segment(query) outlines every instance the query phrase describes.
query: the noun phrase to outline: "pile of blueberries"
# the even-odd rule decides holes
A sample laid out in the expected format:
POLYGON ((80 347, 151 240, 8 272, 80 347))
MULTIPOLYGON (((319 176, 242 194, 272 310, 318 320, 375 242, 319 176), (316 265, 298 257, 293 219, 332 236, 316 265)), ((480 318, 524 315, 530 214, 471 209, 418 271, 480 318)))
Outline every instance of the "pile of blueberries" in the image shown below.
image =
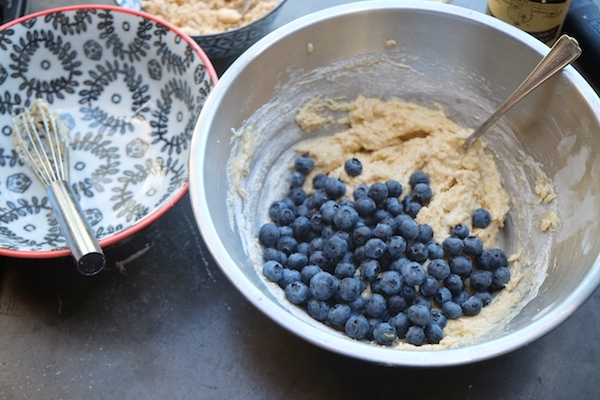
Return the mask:
MULTIPOLYGON (((400 339, 416 346, 439 343, 443 338, 447 320, 476 315, 492 301, 493 294, 504 287, 511 278, 506 253, 500 248, 484 249, 481 241, 463 224, 455 225, 441 244, 433 241, 434 233, 430 225, 417 223, 415 219, 421 208, 429 203, 433 195, 428 175, 416 171, 409 178, 410 193, 403 196, 403 185, 395 180, 358 185, 352 192, 353 201, 346 194, 347 187, 340 179, 322 174, 316 175, 313 180, 314 191, 309 197, 303 189, 306 176, 314 167, 314 161, 309 156, 299 156, 295 161, 289 191, 285 198, 272 203, 269 208, 270 221, 260 228, 258 238, 263 247, 263 275, 282 288, 288 301, 304 308, 311 317, 345 333, 350 337, 359 340, 373 340, 382 345, 390 346, 400 339)), ((472 212, 473 228, 486 228, 491 222, 491 214, 480 207, 472 212)), ((353 157, 344 164, 347 175, 356 176, 362 173, 362 163, 353 157)))

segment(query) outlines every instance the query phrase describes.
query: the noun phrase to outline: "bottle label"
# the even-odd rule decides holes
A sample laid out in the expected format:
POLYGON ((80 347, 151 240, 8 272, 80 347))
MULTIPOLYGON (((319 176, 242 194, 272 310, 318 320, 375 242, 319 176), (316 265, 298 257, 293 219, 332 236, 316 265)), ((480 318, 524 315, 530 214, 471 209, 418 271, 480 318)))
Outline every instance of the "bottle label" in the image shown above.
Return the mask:
POLYGON ((568 10, 570 0, 488 0, 488 13, 497 18, 513 25, 531 34, 545 43, 550 44, 558 37, 568 10))

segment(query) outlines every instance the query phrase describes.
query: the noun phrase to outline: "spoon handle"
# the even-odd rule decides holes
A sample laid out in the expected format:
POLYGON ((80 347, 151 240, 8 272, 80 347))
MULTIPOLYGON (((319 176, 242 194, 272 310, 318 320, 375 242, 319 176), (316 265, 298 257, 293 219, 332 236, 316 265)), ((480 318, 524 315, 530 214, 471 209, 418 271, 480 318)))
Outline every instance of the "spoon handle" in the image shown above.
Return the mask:
POLYGON ((465 148, 468 148, 494 123, 507 111, 524 97, 557 72, 578 58, 581 54, 581 49, 577 40, 567 35, 562 35, 555 43, 547 54, 538 64, 524 81, 519 86, 484 123, 479 126, 467 139, 465 143, 465 148))

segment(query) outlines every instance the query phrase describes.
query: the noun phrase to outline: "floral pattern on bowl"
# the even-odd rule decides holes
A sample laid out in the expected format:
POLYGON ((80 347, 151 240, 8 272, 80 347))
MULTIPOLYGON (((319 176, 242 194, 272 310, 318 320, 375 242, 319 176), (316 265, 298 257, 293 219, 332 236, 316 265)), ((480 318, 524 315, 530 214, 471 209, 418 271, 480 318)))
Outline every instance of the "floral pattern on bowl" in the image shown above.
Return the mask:
POLYGON ((11 116, 19 107, 30 107, 36 97, 47 101, 70 130, 70 184, 101 246, 113 243, 151 223, 173 205, 187 192, 189 147, 195 124, 203 105, 217 78, 212 66, 197 44, 169 25, 140 13, 111 6, 77 6, 46 11, 16 20, 0 28, 0 254, 22 257, 53 257, 70 254, 50 206, 44 188, 29 169, 20 161, 12 142, 11 116))

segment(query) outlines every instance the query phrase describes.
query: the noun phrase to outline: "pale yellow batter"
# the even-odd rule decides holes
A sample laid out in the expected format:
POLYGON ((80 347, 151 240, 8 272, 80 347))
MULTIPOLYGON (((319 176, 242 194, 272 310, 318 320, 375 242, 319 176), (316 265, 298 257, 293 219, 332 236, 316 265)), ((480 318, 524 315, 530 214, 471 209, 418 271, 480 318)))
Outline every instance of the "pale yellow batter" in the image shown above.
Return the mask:
MULTIPOLYGON (((459 223, 469 226, 473 234, 481 238, 488 249, 497 246, 497 237, 509 210, 509 198, 502 185, 502 181, 492 155, 487 152, 485 143, 479 139, 467 152, 462 145, 471 131, 462 128, 449 120, 441 109, 434 110, 396 99, 384 100, 360 97, 349 103, 322 98, 316 98, 306 104, 297 114, 296 121, 306 131, 314 131, 332 123, 346 127, 337 134, 303 141, 294 148, 300 153, 310 155, 316 163, 315 169, 308 178, 305 189, 311 192, 312 175, 324 173, 341 178, 350 189, 361 183, 384 182, 389 179, 395 179, 404 184, 405 191, 409 191, 408 178, 413 171, 421 171, 429 175, 434 195, 431 202, 418 213, 417 222, 431 225, 439 242, 448 236, 451 227, 459 223), (494 220, 487 229, 472 228, 471 213, 480 206, 489 210, 494 220), (363 173, 356 177, 349 176, 342 165, 353 156, 363 163, 363 173)), ((524 275, 519 255, 512 255, 511 260, 512 278, 507 287, 496 295, 494 301, 477 316, 450 320, 445 330, 445 338, 437 345, 425 345, 418 348, 399 341, 398 348, 417 350, 458 347, 470 343, 493 329, 501 329, 503 323, 513 311, 513 306, 519 302, 521 294, 512 290, 524 275)))
POLYGON ((281 0, 144 0, 141 4, 144 11, 159 17, 182 29, 187 34, 193 36, 220 33, 246 25, 264 16, 278 4, 281 0))

